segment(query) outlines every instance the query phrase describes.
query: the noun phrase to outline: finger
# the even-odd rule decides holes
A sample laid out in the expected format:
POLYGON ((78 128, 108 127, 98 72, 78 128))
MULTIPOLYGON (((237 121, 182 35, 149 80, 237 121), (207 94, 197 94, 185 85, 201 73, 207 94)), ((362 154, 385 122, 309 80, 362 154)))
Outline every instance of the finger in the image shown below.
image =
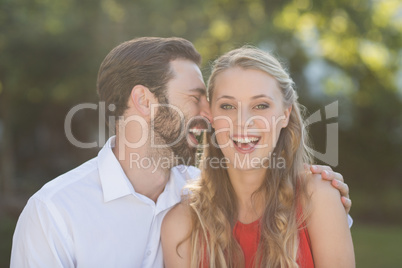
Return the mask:
POLYGON ((332 168, 328 166, 318 165, 311 165, 310 169, 312 173, 313 173, 315 174, 320 173, 326 170, 328 171, 332 171, 332 168))
POLYGON ((347 213, 349 213, 352 205, 352 203, 351 199, 345 197, 341 197, 341 200, 344 206, 347 213))
POLYGON ((337 172, 324 170, 321 174, 323 179, 330 180, 337 180, 343 182, 344 182, 344 178, 343 178, 342 174, 341 174, 337 172))
POLYGON ((333 186, 334 187, 339 190, 342 197, 350 198, 349 197, 349 188, 347 184, 337 180, 332 180, 332 182, 331 182, 333 186))

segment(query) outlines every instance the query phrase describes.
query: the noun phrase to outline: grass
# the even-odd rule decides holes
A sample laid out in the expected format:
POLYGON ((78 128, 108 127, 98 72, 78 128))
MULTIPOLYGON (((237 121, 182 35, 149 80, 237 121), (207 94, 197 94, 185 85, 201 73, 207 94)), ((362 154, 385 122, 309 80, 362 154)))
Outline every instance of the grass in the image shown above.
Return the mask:
POLYGON ((402 226, 388 226, 360 224, 355 222, 351 230, 353 239, 356 259, 356 266, 366 268, 388 267, 390 268, 402 266, 402 226))
MULTIPOLYGON (((371 268, 384 267, 390 268, 397 267, 401 267, 402 263, 402 226, 395 226, 373 225, 360 223, 356 220, 351 230, 353 238, 356 258, 356 263, 357 267, 371 268)), ((16 224, 16 220, 8 217, 0 217, 0 267, 9 267, 9 262, 11 247, 12 235, 16 224)))

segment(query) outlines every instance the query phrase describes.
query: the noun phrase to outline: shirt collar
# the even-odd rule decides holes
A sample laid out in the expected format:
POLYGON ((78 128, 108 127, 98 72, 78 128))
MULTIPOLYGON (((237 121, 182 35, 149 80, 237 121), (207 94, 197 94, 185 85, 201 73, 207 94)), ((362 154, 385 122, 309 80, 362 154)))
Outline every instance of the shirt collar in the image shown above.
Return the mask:
MULTIPOLYGON (((115 136, 111 136, 98 154, 98 163, 99 175, 102 187, 104 198, 104 202, 108 202, 131 194, 135 194, 135 190, 123 170, 119 162, 111 149, 115 146, 115 136)), ((158 211, 162 211, 175 205, 181 200, 182 190, 188 181, 198 177, 200 172, 197 168, 190 166, 180 165, 172 168, 170 171, 170 176, 163 192, 158 198, 156 205, 158 211)))
POLYGON ((175 205, 181 201, 181 197, 183 193, 183 188, 189 181, 194 179, 199 176, 199 171, 197 168, 189 166, 179 165, 180 166, 173 167, 170 172, 170 177, 166 185, 164 190, 157 200, 157 211, 162 211, 171 207, 175 205))
POLYGON ((128 195, 132 193, 131 185, 120 164, 114 154, 112 149, 115 145, 115 136, 111 136, 108 140, 104 146, 98 154, 98 163, 99 175, 102 187, 104 199, 104 202, 108 202, 124 196, 128 195))

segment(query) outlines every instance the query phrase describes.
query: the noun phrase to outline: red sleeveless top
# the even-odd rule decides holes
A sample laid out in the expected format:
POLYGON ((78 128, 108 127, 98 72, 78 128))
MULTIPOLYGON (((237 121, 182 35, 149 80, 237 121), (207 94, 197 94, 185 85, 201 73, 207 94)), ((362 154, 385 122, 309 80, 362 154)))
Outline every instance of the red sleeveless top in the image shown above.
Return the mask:
MULTIPOLYGON (((233 234, 235 238, 240 245, 242 249, 244 255, 245 263, 245 268, 252 268, 253 266, 254 256, 256 255, 260 238, 259 220, 258 220, 249 224, 244 224, 238 221, 235 225, 233 230, 233 234)), ((314 264, 311 250, 311 246, 309 237, 308 232, 306 226, 298 232, 299 238, 299 244, 297 260, 297 264, 302 268, 314 268, 314 264)), ((200 267, 205 268, 209 268, 208 261, 208 257, 205 255, 203 263, 200 267)), ((206 252, 206 245, 204 248, 204 252, 206 252)))
MULTIPOLYGON (((245 260, 245 267, 249 268, 253 267, 253 262, 255 254, 256 254, 260 238, 259 220, 258 220, 249 224, 244 224, 240 222, 237 222, 233 230, 234 237, 240 245, 243 251, 245 260)), ((309 236, 306 228, 302 228, 304 229, 299 230, 299 245, 297 262, 300 267, 305 268, 313 268, 314 264, 311 249, 309 236)))

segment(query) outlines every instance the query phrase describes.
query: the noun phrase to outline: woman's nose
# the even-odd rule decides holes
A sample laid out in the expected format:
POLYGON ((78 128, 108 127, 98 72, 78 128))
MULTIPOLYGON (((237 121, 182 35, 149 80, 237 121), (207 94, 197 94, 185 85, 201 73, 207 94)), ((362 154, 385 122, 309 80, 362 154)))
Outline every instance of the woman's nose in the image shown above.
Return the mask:
POLYGON ((248 109, 242 107, 241 103, 239 103, 238 107, 238 111, 236 117, 236 122, 235 124, 239 127, 243 128, 250 127, 250 124, 252 124, 253 120, 252 118, 253 116, 248 109))

